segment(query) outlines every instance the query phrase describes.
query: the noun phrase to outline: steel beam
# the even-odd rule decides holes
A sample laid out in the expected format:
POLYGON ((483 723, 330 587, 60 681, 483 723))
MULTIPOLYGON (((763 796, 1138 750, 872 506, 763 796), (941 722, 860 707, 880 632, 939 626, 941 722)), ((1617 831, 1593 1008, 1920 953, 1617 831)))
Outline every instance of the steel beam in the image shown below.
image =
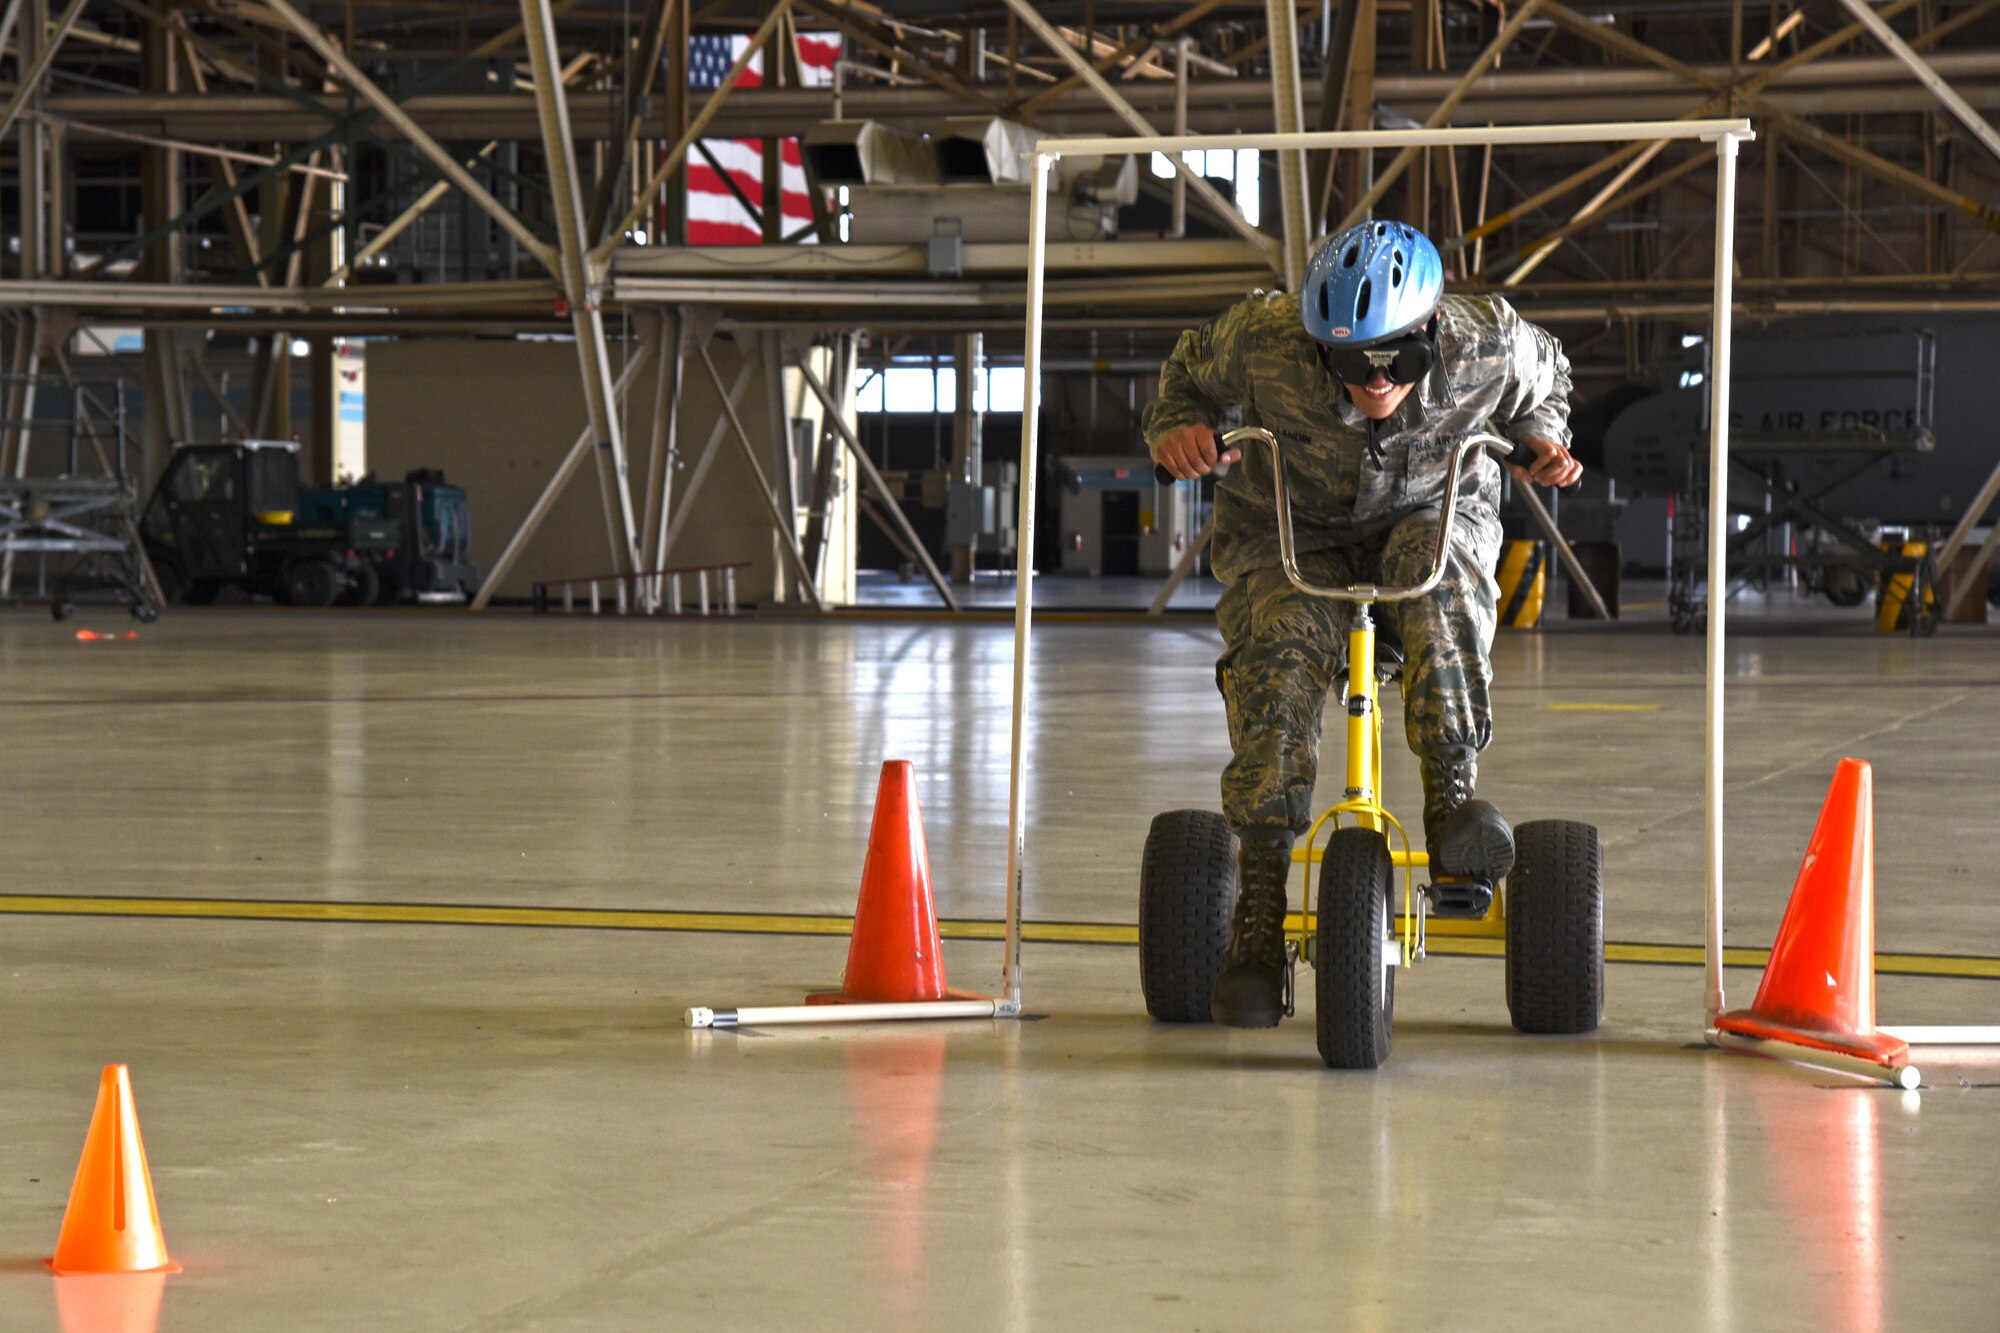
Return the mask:
POLYGON ((892 36, 885 38, 875 25, 873 15, 859 10, 842 0, 799 0, 803 5, 859 42, 899 65, 908 65, 925 79, 996 116, 1019 116, 996 100, 958 80, 953 73, 899 42, 892 36))
MULTIPOLYGON (((1293 0, 1266 0, 1266 21, 1271 40, 1270 63, 1274 129, 1281 134, 1303 131, 1303 106, 1300 87, 1295 6, 1293 0)), ((1282 273, 1286 290, 1297 294, 1303 278, 1311 234, 1307 214, 1304 149, 1277 152, 1276 156, 1280 179, 1281 241, 1282 273)))
MULTIPOLYGON (((1148 136, 1158 134, 1151 124, 1040 14, 1028 0, 1004 0, 1012 12, 1052 50, 1058 54, 1137 135, 1148 136)), ((1245 219, 1240 210, 1197 173, 1176 152, 1168 159, 1195 194, 1234 230, 1259 246, 1277 268, 1282 269, 1281 247, 1245 219)))
POLYGON ((589 252, 591 263, 602 264, 619 247, 625 234, 644 214, 656 193, 680 168, 688 152, 720 109, 747 69, 753 56, 765 46, 779 27, 790 6, 791 0, 777 0, 738 58, 734 61, 715 91, 640 189, 634 202, 589 252))
MULTIPOLYGON (((664 567, 670 559, 671 553, 694 509, 694 503, 710 472, 728 426, 727 418, 718 410, 702 448, 682 490, 677 508, 673 503, 671 472, 663 492, 661 518, 664 528, 657 556, 659 565, 664 567)), ((744 357, 724 399, 733 406, 738 403, 747 389, 755 366, 754 359, 744 357)), ((701 332, 696 340, 697 346, 705 346, 711 332, 701 332)))
MULTIPOLYGON (((799 368, 807 386, 818 399, 853 458, 866 483, 882 497, 890 523, 906 544, 915 552, 921 569, 946 606, 954 612, 962 609, 945 578, 902 511, 900 505, 862 446, 840 407, 811 367, 802 363, 799 368)), ((1031 476, 1023 475, 1020 486, 1029 487, 1035 483, 1031 476)), ((1017 538, 1021 543, 1032 544, 1032 534, 1022 534, 1017 538)))
MULTIPOLYGON (((608 139, 609 151, 600 173, 588 217, 587 233, 593 244, 602 240, 620 186, 633 167, 628 157, 634 140, 639 137, 644 122, 646 98, 654 78, 658 76, 669 35, 678 27, 683 0, 648 0, 646 16, 640 27, 642 38, 633 58, 623 65, 622 120, 617 132, 608 139)), ((672 77, 685 85, 688 71, 677 60, 672 77)))
POLYGON ((699 351, 700 359, 719 400, 745 463, 751 471, 758 497, 765 507, 779 541, 782 555, 788 560, 801 592, 817 612, 826 610, 812 573, 805 564, 794 527, 794 517, 782 513, 750 438, 726 390, 705 344, 699 351))
POLYGON ((414 147, 551 272, 559 271, 560 257, 460 165, 457 159, 421 128, 413 116, 385 93, 326 38, 325 34, 286 0, 264 0, 338 75, 344 83, 382 117, 405 135, 414 147))
POLYGON ((1607 183, 1562 226, 1517 251, 1518 265, 1502 282, 1503 289, 1517 287, 1568 238, 1609 213, 1623 209, 1710 162, 1707 154, 1697 154, 1630 190, 1623 189, 1630 180, 1661 154, 1665 143, 1651 145, 1607 183))
MULTIPOLYGON (((1423 128, 1430 129, 1443 125, 1479 79, 1484 76, 1546 0, 1526 0, 1425 121, 1423 128)), ((1368 216, 1373 207, 1424 149, 1412 146, 1402 149, 1359 199, 1352 204, 1335 232, 1341 231, 1368 216)))
MULTIPOLYGON (((1326 46, 1319 113, 1315 127, 1323 132, 1340 129, 1349 94, 1350 71, 1356 49, 1355 38, 1363 0, 1333 0, 1331 31, 1326 46)), ((1310 170, 1308 189, 1311 222, 1315 232, 1326 226, 1330 209, 1334 174, 1335 154, 1329 151, 1309 156, 1310 170)))
MULTIPOLYGON (((824 413, 816 439, 813 488, 809 503, 803 550, 808 565, 818 578, 824 575, 824 554, 829 545, 830 509, 833 498, 837 458, 845 443, 832 421, 833 413, 824 413)), ((836 402, 847 403, 852 401, 852 334, 835 334, 832 350, 832 394, 836 402)), ((812 353, 808 345, 797 358, 801 366, 812 353)))
POLYGON ((1907 66, 1911 72, 1995 158, 2000 158, 2000 134, 1879 16, 1860 0, 1840 0, 1880 43, 1907 66))
MULTIPOLYGON (((39 49, 32 59, 28 60, 11 97, 0 112, 0 138, 4 135, 31 96, 41 90, 42 82, 62 43, 73 27, 88 0, 71 0, 55 23, 54 31, 44 39, 38 34, 39 49)), ((24 29, 23 52, 29 48, 24 29)))
MULTIPOLYGON (((483 582, 470 607, 475 612, 486 608, 497 590, 570 482, 586 454, 595 448, 597 437, 593 427, 587 423, 483 582)), ((614 385, 614 393, 622 401, 631 381, 648 359, 650 348, 642 346, 633 350, 614 385)))
POLYGON ((1179 559, 1159 593, 1146 611, 1149 616, 1159 616, 1163 614, 1175 593, 1193 570, 1213 538, 1215 520, 1212 514, 1193 541, 1179 559))
POLYGON ((664 567, 664 552, 657 543, 664 537, 666 512, 670 509, 673 470, 678 456, 678 433, 689 312, 685 306, 659 310, 658 346, 653 410, 648 432, 648 468, 644 486, 645 506, 642 518, 642 569, 650 571, 664 567))
MULTIPOLYGON (((1176 17, 1156 27, 1145 37, 1134 39, 1094 62, 1093 67, 1102 75, 1158 42, 1176 36, 1221 7, 1225 0, 1200 0, 1176 17)), ((1032 117, 1036 111, 1084 84, 1084 75, 1071 73, 1010 109, 1012 115, 1018 118, 1032 117)))
POLYGON ((558 269, 572 321, 587 412, 599 445, 598 472, 615 572, 638 573, 641 569, 638 528, 631 495, 628 465, 619 413, 615 409, 605 332, 595 282, 589 269, 581 186, 578 174, 552 14, 546 0, 521 0, 523 22, 542 130, 543 145, 559 235, 558 269))

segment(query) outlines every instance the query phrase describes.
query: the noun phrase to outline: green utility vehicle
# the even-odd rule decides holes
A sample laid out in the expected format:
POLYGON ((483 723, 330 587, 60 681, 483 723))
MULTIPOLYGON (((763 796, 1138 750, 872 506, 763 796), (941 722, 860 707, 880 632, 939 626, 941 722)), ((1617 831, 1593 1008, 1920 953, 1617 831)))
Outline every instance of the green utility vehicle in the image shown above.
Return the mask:
POLYGON ((352 602, 373 586, 368 573, 376 563, 392 560, 402 538, 401 526, 390 517, 349 510, 332 521, 302 521, 296 442, 246 440, 237 442, 185 444, 177 447, 144 513, 141 534, 167 600, 205 606, 231 586, 300 606, 328 607, 344 596, 352 602))
POLYGON ((469 503, 464 489, 448 484, 441 470, 419 469, 410 471, 402 482, 382 481, 370 475, 348 485, 308 489, 301 493, 297 520, 307 524, 360 522, 389 519, 399 526, 404 540, 395 550, 371 552, 348 599, 361 604, 391 605, 406 599, 422 602, 460 602, 472 599, 480 585, 480 569, 471 561, 469 503))

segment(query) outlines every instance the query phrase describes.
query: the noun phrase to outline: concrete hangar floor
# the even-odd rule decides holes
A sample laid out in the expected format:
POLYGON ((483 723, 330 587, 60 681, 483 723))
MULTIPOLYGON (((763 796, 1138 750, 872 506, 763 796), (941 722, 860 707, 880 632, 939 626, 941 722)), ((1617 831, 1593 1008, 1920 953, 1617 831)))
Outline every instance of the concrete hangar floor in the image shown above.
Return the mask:
MULTIPOLYGON (((2000 1293, 2000 1063, 1971 1051, 1926 1051, 1917 1094, 1701 1049, 1701 646, 1654 621, 1501 637, 1500 728, 1483 786, 1517 818, 1563 814, 1604 829, 1611 941, 1672 946, 1612 963, 1603 1028, 1588 1038, 1525 1038, 1507 1027, 1499 961, 1436 956, 1398 986, 1396 1052, 1380 1073, 1331 1075, 1315 1055, 1310 998, 1276 1031, 1168 1028, 1144 1016, 1131 937, 1139 850, 1155 810, 1212 804, 1225 745, 1206 619, 1042 624, 1037 633, 1026 916, 1060 939, 1026 950, 1027 1021, 697 1033, 680 1026, 686 1005, 789 1003, 838 979, 846 941, 818 918, 852 912, 880 760, 916 761, 941 914, 949 923, 998 919, 1004 874, 1011 627, 854 618, 695 623, 226 608, 175 612, 130 640, 78 641, 104 615, 0 614, 6 877, 0 899, 0 1329, 60 1329, 71 1308, 46 1270, 103 1064, 129 1063, 168 1246, 185 1271, 166 1279, 161 1330, 966 1328, 1989 1329, 2000 1293)), ((1879 981, 1883 1022, 2000 1021, 2000 822, 1994 819, 2000 630, 1949 626, 1930 641, 1870 634, 1865 621, 1731 615, 1730 944, 1767 947, 1837 757, 1875 764, 1879 947, 1900 959, 1879 981)), ((998 947, 954 938, 945 947, 954 985, 990 989, 998 947)), ((1390 804, 1416 809, 1412 762, 1391 748, 1390 804)), ((1748 1002, 1757 971, 1729 971, 1731 1001, 1748 1002)))

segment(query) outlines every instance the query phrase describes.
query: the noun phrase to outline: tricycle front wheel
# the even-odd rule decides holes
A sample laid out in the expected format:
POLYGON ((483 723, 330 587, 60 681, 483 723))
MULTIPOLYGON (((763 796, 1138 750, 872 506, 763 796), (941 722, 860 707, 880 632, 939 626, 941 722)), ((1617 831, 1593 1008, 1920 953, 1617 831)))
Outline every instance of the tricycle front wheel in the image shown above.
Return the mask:
POLYGON ((1360 828, 1337 829, 1328 841, 1321 866, 1314 958, 1318 1049, 1328 1067, 1338 1069, 1376 1069, 1390 1054, 1394 996, 1394 969, 1389 948, 1394 918, 1389 907, 1394 873, 1387 841, 1381 833, 1360 828))

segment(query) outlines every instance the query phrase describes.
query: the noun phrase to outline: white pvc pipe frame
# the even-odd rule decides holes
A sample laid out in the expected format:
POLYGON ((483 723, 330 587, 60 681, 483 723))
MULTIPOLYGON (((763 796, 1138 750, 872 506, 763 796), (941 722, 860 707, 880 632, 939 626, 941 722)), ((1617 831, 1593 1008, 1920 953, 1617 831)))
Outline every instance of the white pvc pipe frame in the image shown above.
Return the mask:
POLYGON ((1025 732, 1032 621, 1033 550, 1046 266, 1048 168, 1063 156, 1111 156, 1206 149, 1295 151, 1299 150, 1705 140, 1717 145, 1718 185, 1710 375, 1711 454, 1706 781, 1707 900, 1705 950, 1708 1018, 1723 1012, 1722 959, 1723 858, 1723 664, 1730 337, 1733 273, 1735 171, 1739 144, 1756 137, 1747 118, 1449 129, 1043 139, 1030 155, 1030 222, 1022 449, 1020 465, 1017 572, 1004 944, 1000 995, 989 1000, 686 1011, 689 1027, 961 1017, 1017 1017, 1022 1010, 1021 928, 1025 854, 1025 732))
POLYGON ((1018 1009, 1021 982, 1020 921, 1025 853, 1024 740, 1030 648, 1035 483, 1038 461, 1048 169, 1060 157, 1186 152, 1199 149, 1298 151, 1305 150, 1703 140, 1715 143, 1718 172, 1710 379, 1710 510, 1706 684, 1706 1009, 1710 1022, 1722 1012, 1724 672, 1729 394, 1736 167, 1739 144, 1756 137, 1747 118, 1415 130, 1069 138, 1040 140, 1031 156, 1030 238, 1020 497, 1010 793, 1010 825, 1003 991, 1018 1009))

